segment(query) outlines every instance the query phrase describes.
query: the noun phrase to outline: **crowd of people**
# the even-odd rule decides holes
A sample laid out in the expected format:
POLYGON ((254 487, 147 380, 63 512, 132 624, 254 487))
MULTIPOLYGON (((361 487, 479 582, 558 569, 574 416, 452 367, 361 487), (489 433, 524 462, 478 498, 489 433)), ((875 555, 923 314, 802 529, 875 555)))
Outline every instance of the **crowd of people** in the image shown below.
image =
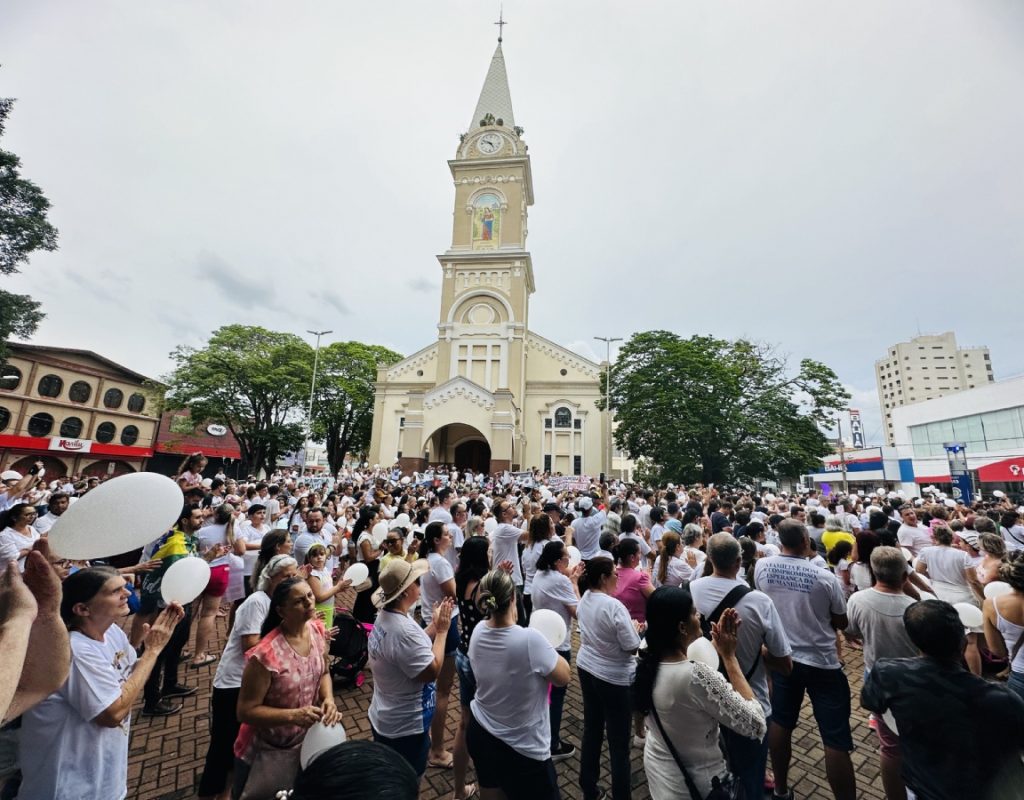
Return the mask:
POLYGON ((833 796, 843 800, 857 797, 851 714, 855 703, 871 713, 885 795, 896 798, 1024 798, 1024 531, 1020 512, 1004 495, 965 505, 936 494, 912 498, 891 491, 823 497, 816 490, 774 494, 745 488, 653 487, 572 481, 536 472, 490 475, 439 468, 416 474, 364 466, 313 479, 286 471, 238 482, 210 471, 197 453, 178 472, 183 509, 169 530, 125 563, 69 562, 50 550, 46 531, 94 486, 8 471, 0 474, 0 767, 8 777, 2 798, 124 798, 128 792, 128 747, 133 708, 143 719, 172 716, 198 688, 189 669, 213 669, 209 739, 197 790, 200 798, 415 797, 428 769, 452 770, 454 798, 557 798, 576 748, 562 724, 566 690, 575 682, 583 699, 578 768, 570 777, 586 800, 632 796, 631 753, 641 748, 647 787, 653 798, 790 798, 803 762, 792 741, 805 697, 809 697, 833 796), (301 764, 302 745, 312 728, 343 726, 332 667, 338 652, 362 640, 371 681, 371 741, 344 741, 301 764), (170 566, 187 557, 207 560, 211 578, 200 596, 185 606, 164 601, 160 586, 170 566), (552 642, 530 620, 545 613, 563 620, 565 636, 552 642), (863 691, 852 696, 847 665, 855 649, 863 653, 863 691), (216 653, 218 617, 227 630, 226 645, 216 653), (451 736, 446 725, 454 702, 459 722, 451 736))

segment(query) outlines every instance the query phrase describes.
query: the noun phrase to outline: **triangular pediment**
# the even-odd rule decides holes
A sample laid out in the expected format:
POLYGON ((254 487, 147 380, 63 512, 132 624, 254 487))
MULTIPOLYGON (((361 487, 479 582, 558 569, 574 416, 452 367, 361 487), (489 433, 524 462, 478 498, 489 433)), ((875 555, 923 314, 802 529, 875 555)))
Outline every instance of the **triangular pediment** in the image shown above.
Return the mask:
POLYGON ((495 402, 494 395, 482 386, 462 376, 457 376, 428 392, 424 396, 423 405, 424 409, 430 409, 452 401, 462 399, 486 409, 494 408, 495 402))

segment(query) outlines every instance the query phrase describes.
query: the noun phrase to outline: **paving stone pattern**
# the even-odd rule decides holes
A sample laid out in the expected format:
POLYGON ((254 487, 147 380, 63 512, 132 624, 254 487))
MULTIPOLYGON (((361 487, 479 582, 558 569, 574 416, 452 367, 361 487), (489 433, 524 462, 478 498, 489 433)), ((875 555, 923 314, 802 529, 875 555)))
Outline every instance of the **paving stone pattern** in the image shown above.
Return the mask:
MULTIPOLYGON (((185 698, 181 714, 155 719, 138 717, 138 707, 132 720, 128 781, 129 797, 141 800, 181 800, 194 797, 208 745, 208 714, 215 664, 198 669, 182 667, 182 682, 200 687, 198 694, 185 698)), ((858 784, 858 797, 868 800, 885 800, 878 767, 877 740, 858 701, 863 669, 860 651, 847 646, 843 655, 853 694, 853 738, 857 749, 852 756, 858 784)), ((793 740, 792 787, 797 798, 833 798, 825 776, 823 748, 806 701, 793 740)), ((582 732, 582 700, 575 674, 565 701, 562 729, 563 738, 577 747, 577 755, 556 765, 563 798, 583 798, 578 784, 579 754, 582 732)), ((364 686, 335 694, 349 739, 370 738, 371 734, 367 713, 372 693, 372 676, 367 669, 364 686)), ((428 769, 421 791, 421 799, 452 798, 451 771, 428 769)), ((639 800, 649 797, 640 749, 634 747, 632 761, 633 797, 639 800)), ((454 735, 459 715, 457 683, 450 701, 448 719, 449 743, 454 735)), ((226 620, 217 619, 217 653, 226 635, 226 620)), ((611 783, 605 757, 600 783, 610 788, 611 783)))

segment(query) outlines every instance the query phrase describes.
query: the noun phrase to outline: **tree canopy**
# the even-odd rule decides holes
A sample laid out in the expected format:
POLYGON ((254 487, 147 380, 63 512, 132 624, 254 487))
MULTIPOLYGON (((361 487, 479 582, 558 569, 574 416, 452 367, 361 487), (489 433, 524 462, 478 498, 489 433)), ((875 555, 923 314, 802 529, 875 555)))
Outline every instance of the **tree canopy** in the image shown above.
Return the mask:
MULTIPOLYGON (((46 219, 50 203, 36 184, 22 177, 20 173, 21 160, 11 152, 0 149, 0 275, 10 275, 18 272, 35 250, 54 251, 57 247, 57 229, 46 219)), ((5 342, 11 335, 26 338, 32 334, 44 316, 40 309, 40 304, 29 296, 11 293, 0 289, 0 362, 6 357, 5 342)), ((0 136, 14 101, 8 98, 0 98, 0 136)))
POLYGON ((828 424, 850 399, 834 372, 824 364, 804 358, 795 372, 769 345, 742 340, 729 341, 701 335, 684 339, 666 330, 635 334, 620 351, 612 376, 611 401, 617 424, 614 441, 633 459, 644 459, 651 478, 662 481, 715 483, 747 482, 779 476, 798 477, 831 450, 820 426, 828 424))
POLYGON ((313 433, 315 438, 324 440, 331 472, 335 473, 342 468, 346 453, 363 453, 369 448, 374 408, 374 387, 378 365, 389 365, 401 360, 401 355, 384 347, 356 342, 338 342, 321 349, 313 405, 313 433))
POLYGON ((188 408, 194 421, 224 424, 239 442, 244 469, 251 472, 272 471, 279 455, 302 447, 304 440, 304 403, 308 397, 313 365, 313 348, 296 335, 270 331, 260 327, 235 324, 219 328, 202 349, 180 346, 170 354, 177 367, 165 380, 168 386, 167 401, 171 408, 188 408))

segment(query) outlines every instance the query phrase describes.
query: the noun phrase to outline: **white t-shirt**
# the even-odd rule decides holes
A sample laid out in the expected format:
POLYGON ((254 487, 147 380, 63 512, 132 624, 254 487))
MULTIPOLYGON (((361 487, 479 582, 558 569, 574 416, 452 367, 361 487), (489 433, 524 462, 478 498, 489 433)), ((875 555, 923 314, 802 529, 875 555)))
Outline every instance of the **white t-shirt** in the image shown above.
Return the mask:
POLYGON ((373 694, 368 714, 372 726, 379 734, 388 738, 395 738, 423 733, 429 726, 429 720, 433 715, 435 699, 433 682, 423 683, 416 679, 433 661, 431 640, 415 621, 405 614, 385 610, 378 614, 368 645, 369 661, 374 680, 373 694))
POLYGON ((271 606, 271 598, 264 591, 256 591, 243 601, 236 611, 235 620, 217 668, 213 683, 214 688, 225 689, 240 688, 245 664, 245 655, 242 644, 242 636, 259 634, 271 606))
POLYGON ((23 716, 19 754, 23 780, 18 796, 24 800, 62 799, 67 800, 119 799, 127 797, 127 785, 130 714, 116 727, 104 727, 94 722, 95 718, 120 698, 123 684, 127 681, 137 660, 134 649, 120 626, 110 625, 101 643, 74 630, 69 636, 72 656, 68 680, 61 688, 23 716))
POLYGON ((602 592, 586 591, 580 601, 577 610, 581 644, 577 655, 577 665, 599 679, 615 685, 626 686, 631 685, 636 665, 633 653, 639 646, 640 640, 625 605, 613 597, 602 592))
MULTIPOLYGON (((763 592, 755 590, 747 593, 734 605, 742 623, 739 627, 737 645, 737 658, 745 675, 749 671, 764 644, 772 655, 780 658, 791 655, 792 650, 778 612, 772 600, 763 592)), ((711 615, 718 606, 736 586, 746 585, 744 581, 711 575, 692 581, 689 586, 690 593, 699 612, 706 617, 711 615)), ((748 681, 766 716, 770 716, 771 710, 767 674, 762 657, 748 681)))
POLYGON ((604 511, 592 511, 589 516, 577 518, 573 523, 573 540, 581 552, 582 560, 588 560, 597 557, 600 547, 600 538, 606 515, 604 511))
POLYGON ((513 567, 512 579, 517 586, 522 586, 524 581, 518 551, 518 542, 523 533, 521 529, 513 525, 507 524, 499 524, 491 534, 492 564, 497 565, 506 560, 512 561, 513 567))
POLYGON ((933 545, 934 541, 930 529, 922 525, 912 526, 903 523, 898 530, 897 535, 899 546, 908 548, 914 556, 917 556, 923 548, 933 545))
POLYGON ((17 559, 19 568, 23 572, 25 568, 25 557, 19 557, 20 551, 32 547, 33 543, 41 537, 34 527, 29 526, 29 535, 23 535, 13 528, 8 527, 0 531, 0 576, 5 571, 9 560, 17 559))
POLYGON ((918 562, 926 564, 928 571, 928 576, 931 580, 953 585, 962 589, 967 585, 966 570, 973 567, 972 559, 966 552, 947 546, 930 546, 922 549, 918 557, 918 562))
POLYGON ((41 535, 48 533, 55 523, 60 517, 55 515, 51 512, 48 513, 36 519, 36 520, 32 527, 41 535))
POLYGON ((556 649, 563 652, 571 649, 571 640, 573 619, 569 609, 578 606, 579 600, 568 577, 554 569, 538 570, 533 580, 533 589, 531 596, 533 610, 548 609, 557 612, 566 624, 566 635, 563 641, 556 649))
POLYGON ((782 555, 759 559, 755 564, 754 580, 756 587, 770 597, 774 603, 792 647, 793 660, 806 665, 828 669, 840 668, 835 646, 836 633, 831 624, 831 616, 846 614, 846 602, 839 579, 827 569, 821 569, 806 559, 796 556, 782 555))
POLYGON ((650 545, 640 536, 635 533, 620 533, 618 537, 620 542, 626 539, 630 539, 637 542, 640 550, 641 559, 645 559, 651 551, 650 545))
POLYGON ((656 588, 662 585, 680 587, 698 575, 692 567, 677 556, 671 556, 666 569, 666 579, 664 585, 657 579, 660 572, 663 555, 659 555, 655 560, 651 576, 652 584, 656 588))
MULTIPOLYGON (((200 552, 205 553, 214 547, 221 544, 227 544, 226 529, 226 525, 222 524, 213 524, 202 527, 197 533, 200 542, 200 552)), ((226 554, 213 560, 210 564, 210 568, 230 564, 229 556, 226 554)))
POLYGON ((559 657, 555 650, 539 631, 514 625, 495 629, 484 621, 474 628, 469 649, 469 655, 477 685, 476 693, 471 705, 473 716, 484 729, 526 758, 543 761, 550 758, 550 719, 548 709, 548 684, 546 677, 554 671, 559 657))
MULTIPOLYGON (((454 571, 450 563, 443 555, 434 552, 427 555, 429 570, 421 576, 421 616, 428 626, 432 620, 433 606, 446 596, 440 586, 447 581, 454 578, 454 571)), ((456 604, 452 610, 452 619, 458 616, 458 608, 456 604)), ((438 634, 445 635, 445 631, 438 634)))
POLYGON ((537 570, 536 565, 542 551, 547 542, 536 542, 527 545, 524 549, 522 555, 522 569, 524 576, 524 586, 523 593, 527 595, 531 594, 532 590, 532 584, 537 570))
MULTIPOLYGON (((265 525, 261 528, 256 528, 248 520, 236 526, 235 535, 236 540, 242 539, 249 543, 257 543, 262 542, 263 536, 271 530, 269 526, 265 525)), ((247 577, 251 576, 258 560, 259 554, 258 548, 251 550, 247 550, 242 557, 244 565, 243 574, 247 577)))
POLYGON ((666 532, 666 528, 661 524, 657 522, 650 530, 650 541, 656 544, 661 540, 662 535, 666 532))
POLYGON ((326 548, 332 544, 332 538, 323 530, 317 533, 312 533, 307 530, 296 537, 293 542, 293 556, 301 567, 305 563, 305 559, 309 549, 315 544, 322 544, 326 548))

